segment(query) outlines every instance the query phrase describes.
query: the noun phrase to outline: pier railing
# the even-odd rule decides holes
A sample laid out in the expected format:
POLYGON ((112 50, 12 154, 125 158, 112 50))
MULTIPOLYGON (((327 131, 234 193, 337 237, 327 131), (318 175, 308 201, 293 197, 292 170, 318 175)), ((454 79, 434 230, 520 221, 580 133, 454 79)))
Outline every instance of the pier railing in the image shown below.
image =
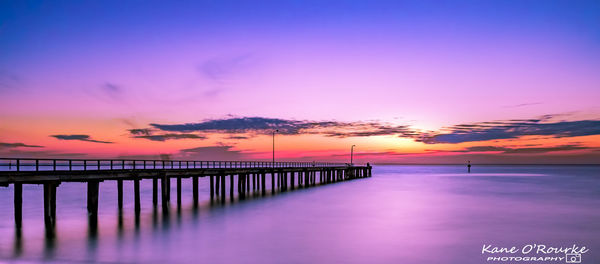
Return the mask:
POLYGON ((336 167, 348 165, 344 163, 320 162, 280 162, 258 161, 205 161, 183 160, 151 160, 129 159, 43 159, 21 158, 0 158, 0 171, 76 171, 99 170, 133 170, 156 169, 208 169, 213 168, 217 169, 232 168, 275 168, 298 167, 336 167))

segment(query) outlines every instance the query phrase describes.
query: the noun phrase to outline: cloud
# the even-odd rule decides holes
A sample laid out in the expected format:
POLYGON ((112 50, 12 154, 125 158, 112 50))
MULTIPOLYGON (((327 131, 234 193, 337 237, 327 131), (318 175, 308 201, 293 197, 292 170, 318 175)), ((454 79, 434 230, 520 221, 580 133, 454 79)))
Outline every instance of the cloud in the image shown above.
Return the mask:
POLYGON ((203 95, 209 97, 213 97, 218 95, 222 92, 231 87, 242 77, 257 68, 256 59, 252 54, 246 53, 233 56, 221 57, 214 57, 204 61, 198 65, 197 69, 204 79, 208 80, 209 82, 208 86, 204 89, 203 95))
POLYGON ((34 145, 30 145, 23 143, 12 143, 0 142, 0 149, 5 149, 21 147, 30 148, 43 148, 43 146, 34 145))
POLYGON ((6 157, 15 158, 45 158, 49 159, 56 158, 79 158, 86 157, 88 154, 80 153, 67 153, 50 150, 37 150, 23 149, 23 150, 16 148, 0 148, 0 154, 6 157))
POLYGON ((140 138, 147 139, 153 141, 164 141, 172 139, 206 139, 206 137, 204 136, 193 134, 183 134, 167 133, 165 134, 144 135, 141 135, 133 136, 133 138, 140 138))
POLYGON ((208 146, 200 147, 185 149, 180 150, 181 155, 187 158, 199 160, 238 160, 242 159, 244 155, 241 151, 231 150, 232 146, 222 145, 224 146, 208 146))
POLYGON ((507 108, 516 108, 528 106, 543 104, 540 102, 532 102, 530 103, 524 103, 513 105, 509 105, 503 107, 507 108))
POLYGON ((174 139, 205 139, 208 137, 201 135, 186 133, 171 133, 155 134, 156 129, 148 128, 143 129, 130 129, 128 130, 132 137, 132 138, 136 138, 147 139, 153 141, 164 141, 174 139))
POLYGON ((289 120, 273 118, 251 117, 243 117, 239 118, 215 119, 197 123, 173 124, 157 124, 153 123, 149 125, 162 131, 177 132, 186 132, 199 131, 216 132, 239 133, 253 132, 270 133, 278 128, 280 134, 298 134, 299 130, 317 125, 301 121, 289 120))
POLYGON ((130 134, 135 135, 150 135, 152 132, 152 130, 150 129, 129 129, 130 134))
POLYGON ((107 82, 100 87, 103 92, 111 99, 116 100, 120 100, 123 89, 119 86, 115 84, 107 82))
POLYGON ((198 67, 198 71, 205 77, 210 80, 221 82, 228 81, 232 79, 235 74, 237 74, 251 66, 253 63, 253 57, 249 54, 244 54, 230 57, 217 57, 209 59, 201 63, 198 67))
POLYGON ((563 145, 548 147, 528 147, 524 148, 520 147, 493 146, 474 146, 459 150, 451 150, 447 151, 443 150, 427 150, 431 153, 458 152, 470 153, 471 152, 492 152, 504 154, 540 154, 544 153, 564 151, 583 150, 590 150, 596 148, 582 146, 578 145, 571 144, 569 145, 563 145))
POLYGON ((235 117, 233 118, 217 119, 207 120, 197 123, 171 124, 161 124, 151 123, 150 126, 161 131, 174 132, 193 132, 198 131, 216 133, 245 133, 270 134, 277 129, 279 134, 291 135, 298 134, 320 134, 332 137, 362 137, 388 135, 397 135, 413 137, 420 134, 406 125, 398 126, 375 122, 348 122, 326 121, 306 121, 258 117, 235 117))
POLYGON ((519 119, 462 124, 444 128, 437 131, 426 131, 413 128, 408 125, 399 125, 376 121, 366 122, 362 121, 352 122, 300 120, 258 117, 234 117, 219 119, 211 119, 196 123, 166 124, 151 123, 149 128, 134 129, 129 132, 136 135, 146 135, 152 131, 161 131, 169 133, 187 133, 194 132, 244 134, 245 138, 252 134, 270 134, 277 129, 279 134, 289 135, 306 134, 313 134, 339 138, 356 137, 387 136, 395 136, 403 138, 410 138, 428 144, 437 144, 441 143, 450 144, 466 142, 511 139, 527 136, 571 137, 593 135, 600 135, 600 120, 559 121, 549 122, 559 115, 546 115, 533 119, 519 119))
POLYGON ((103 141, 91 139, 89 135, 52 135, 50 136, 61 140, 74 140, 90 142, 99 143, 110 144, 114 142, 103 141))
POLYGON ((503 152, 503 153, 508 154, 523 154, 540 153, 544 153, 562 151, 582 150, 591 149, 588 147, 573 145, 561 145, 563 146, 550 147, 546 147, 526 148, 522 148, 510 149, 503 152))
POLYGON ((0 90, 12 90, 16 88, 20 84, 21 80, 21 79, 18 75, 2 70, 0 70, 0 90))
POLYGON ((510 148, 494 146, 472 146, 474 147, 469 147, 464 150, 460 151, 461 152, 486 152, 505 151, 510 150, 510 148))
POLYGON ((540 136, 569 137, 595 135, 600 134, 600 120, 563 121, 550 123, 546 121, 551 116, 545 116, 538 119, 516 120, 485 122, 470 124, 463 124, 445 128, 446 132, 438 132, 422 136, 416 140, 429 144, 444 143, 456 143, 517 138, 523 136, 540 136))
POLYGON ((225 139, 240 140, 244 139, 248 139, 251 137, 245 136, 241 136, 238 135, 234 136, 230 136, 225 139))

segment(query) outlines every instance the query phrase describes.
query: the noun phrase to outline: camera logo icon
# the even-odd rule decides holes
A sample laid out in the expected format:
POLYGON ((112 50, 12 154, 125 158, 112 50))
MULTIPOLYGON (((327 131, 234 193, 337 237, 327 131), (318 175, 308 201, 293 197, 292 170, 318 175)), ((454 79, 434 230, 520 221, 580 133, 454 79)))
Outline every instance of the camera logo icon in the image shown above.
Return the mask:
POLYGON ((581 263, 581 254, 566 254, 566 263, 581 263))

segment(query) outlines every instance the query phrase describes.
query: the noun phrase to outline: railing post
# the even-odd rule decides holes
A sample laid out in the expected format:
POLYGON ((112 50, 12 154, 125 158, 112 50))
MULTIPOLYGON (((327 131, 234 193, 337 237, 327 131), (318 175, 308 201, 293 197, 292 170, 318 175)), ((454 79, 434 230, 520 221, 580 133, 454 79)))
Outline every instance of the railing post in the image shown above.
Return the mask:
POLYGON ((36 159, 36 171, 39 171, 39 161, 40 160, 36 159))
POLYGON ((16 170, 19 171, 20 171, 20 161, 18 158, 16 161, 16 170))
POLYGON ((69 171, 72 171, 72 160, 69 160, 69 171))
POLYGON ((99 159, 97 162, 97 169, 100 170, 101 166, 100 161, 99 159))
POLYGON ((113 170, 113 160, 110 160, 110 170, 113 170))
POLYGON ((84 171, 87 170, 87 162, 88 161, 84 160, 84 171))
POLYGON ((153 163, 153 169, 156 169, 156 160, 154 160, 153 163))

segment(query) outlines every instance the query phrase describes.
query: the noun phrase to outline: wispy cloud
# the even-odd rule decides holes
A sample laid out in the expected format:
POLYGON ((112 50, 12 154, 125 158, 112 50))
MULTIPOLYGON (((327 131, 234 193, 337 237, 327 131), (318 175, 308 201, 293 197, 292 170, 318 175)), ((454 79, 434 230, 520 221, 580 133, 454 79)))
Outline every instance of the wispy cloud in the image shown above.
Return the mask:
POLYGON ((180 150, 181 154, 182 155, 187 158, 191 158, 201 160, 240 160, 243 156, 243 152, 235 150, 231 150, 233 146, 222 145, 220 146, 207 146, 199 147, 184 149, 180 150))
POLYGON ((528 147, 524 148, 520 147, 512 147, 490 146, 475 146, 469 147, 461 150, 449 151, 452 152, 499 152, 505 154, 523 154, 544 153, 564 151, 583 150, 593 149, 593 148, 577 145, 559 145, 561 146, 543 147, 528 147))
POLYGON ((18 143, 12 143, 0 142, 0 149, 16 148, 20 147, 29 148, 43 148, 43 146, 33 145, 17 142, 18 143))
POLYGON ((445 143, 456 143, 517 138, 523 136, 540 136, 569 137, 595 135, 600 135, 600 120, 590 120, 546 122, 552 116, 545 116, 538 119, 516 120, 485 122, 469 124, 463 124, 445 128, 443 132, 436 132, 422 135, 418 140, 428 144, 445 143))
POLYGON ((16 74, 8 72, 9 71, 0 70, 0 91, 3 90, 12 90, 16 89, 21 81, 21 78, 16 74))
POLYGON ((216 57, 208 59, 203 62, 198 66, 198 70, 202 75, 208 79, 219 82, 229 81, 237 74, 246 69, 252 65, 254 60, 252 54, 242 54, 234 56, 226 57, 216 57))
POLYGON ((173 133, 167 133, 165 134, 144 135, 133 136, 133 138, 138 138, 147 139, 153 141, 164 141, 172 139, 205 139, 208 137, 200 135, 183 133, 179 134, 173 133))
POLYGON ((61 140, 73 140, 90 142, 97 143, 111 144, 112 142, 96 140, 92 139, 89 135, 83 135, 77 134, 75 135, 52 135, 50 136, 61 140))
POLYGON ((226 137, 226 139, 239 140, 245 139, 249 139, 251 137, 245 136, 235 135, 234 137, 233 135, 231 136, 226 137))
POLYGON ((242 54, 233 56, 209 58, 198 65, 197 69, 202 76, 211 83, 210 87, 203 94, 210 97, 215 96, 222 92, 226 89, 230 87, 232 83, 238 79, 245 73, 252 69, 256 68, 256 59, 251 53, 242 54))
POLYGON ((113 83, 107 82, 100 87, 104 94, 113 100, 120 100, 123 92, 123 88, 113 83))
POLYGON ((160 133, 156 134, 157 130, 150 128, 144 129, 130 129, 128 130, 132 137, 132 138, 136 138, 147 139, 153 141, 161 141, 183 139, 198 139, 202 140, 207 138, 207 136, 188 133, 160 133))
POLYGON ((507 105, 503 107, 507 108, 516 108, 528 106, 543 104, 540 102, 531 102, 529 103, 524 103, 512 105, 507 105))

